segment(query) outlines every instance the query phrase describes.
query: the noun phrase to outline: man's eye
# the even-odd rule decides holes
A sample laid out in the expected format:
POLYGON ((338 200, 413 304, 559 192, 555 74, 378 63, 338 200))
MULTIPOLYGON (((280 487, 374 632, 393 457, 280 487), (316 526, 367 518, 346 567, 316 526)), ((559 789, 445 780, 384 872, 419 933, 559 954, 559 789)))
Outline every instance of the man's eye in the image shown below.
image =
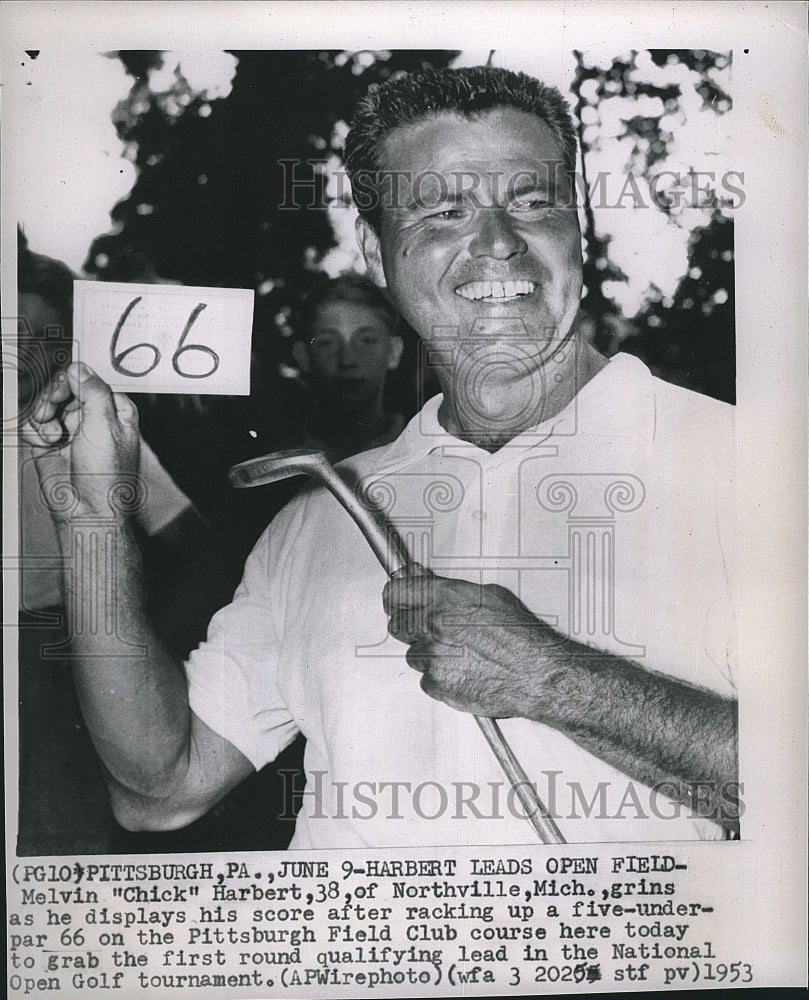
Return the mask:
POLYGON ((538 196, 519 199, 512 203, 512 210, 518 212, 534 212, 546 210, 552 207, 550 202, 547 198, 538 196))
POLYGON ((452 221, 457 220, 463 217, 464 213, 462 209, 452 208, 454 209, 445 209, 438 212, 432 213, 427 217, 431 220, 440 221, 452 221))

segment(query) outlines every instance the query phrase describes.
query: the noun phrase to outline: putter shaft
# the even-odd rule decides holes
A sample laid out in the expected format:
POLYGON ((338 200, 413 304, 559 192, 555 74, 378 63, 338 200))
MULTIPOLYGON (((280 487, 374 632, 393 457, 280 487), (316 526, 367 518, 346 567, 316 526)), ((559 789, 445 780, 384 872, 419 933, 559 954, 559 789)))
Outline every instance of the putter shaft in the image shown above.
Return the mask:
MULTIPOLYGON (((372 512, 348 486, 321 452, 295 450, 271 455, 241 463, 228 471, 232 485, 241 488, 262 485, 300 474, 305 474, 317 479, 328 489, 354 520, 389 577, 408 564, 410 560, 401 539, 380 512, 372 512)), ((529 822, 544 844, 565 843, 564 838, 505 738, 496 720, 476 715, 475 719, 513 790, 519 799, 529 822)))

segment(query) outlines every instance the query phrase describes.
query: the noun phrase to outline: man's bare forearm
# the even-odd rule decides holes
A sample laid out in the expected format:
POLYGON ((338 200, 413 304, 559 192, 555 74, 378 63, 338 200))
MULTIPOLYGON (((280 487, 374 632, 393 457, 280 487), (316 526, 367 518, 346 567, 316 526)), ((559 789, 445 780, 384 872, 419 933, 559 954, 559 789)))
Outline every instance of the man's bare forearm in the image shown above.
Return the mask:
POLYGON ((188 763, 190 716, 185 678, 178 664, 169 656, 149 621, 140 550, 128 524, 120 519, 97 525, 75 521, 60 526, 60 538, 66 566, 64 583, 71 633, 75 683, 84 718, 93 741, 112 778, 123 787, 148 795, 167 795, 182 783, 188 763))
POLYGON ((494 585, 483 586, 436 576, 417 565, 392 577, 382 596, 393 635, 410 645, 407 662, 423 674, 421 686, 428 694, 458 709, 496 718, 521 717, 549 725, 630 777, 692 807, 694 815, 708 817, 732 830, 738 818, 737 749, 737 701, 568 639, 535 616, 507 589, 494 585))
POLYGON ((185 675, 158 637, 150 622, 141 553, 127 518, 137 500, 141 446, 135 406, 127 396, 114 393, 88 366, 75 362, 45 386, 20 433, 34 453, 41 492, 51 512, 64 558, 64 591, 68 611, 76 687, 88 730, 108 772, 113 809, 121 822, 138 829, 162 829, 184 824, 201 815, 253 769, 242 752, 209 728, 190 711, 185 675))
POLYGON ((731 829, 738 823, 737 701, 649 670, 636 663, 569 642, 556 653, 543 649, 543 657, 551 663, 544 669, 543 697, 533 700, 526 716, 558 729, 581 746, 634 779, 660 790, 672 799, 691 805, 694 815, 707 817, 731 829), (548 698, 547 676, 555 678, 554 697, 548 698), (552 663, 558 657, 558 670, 552 663))

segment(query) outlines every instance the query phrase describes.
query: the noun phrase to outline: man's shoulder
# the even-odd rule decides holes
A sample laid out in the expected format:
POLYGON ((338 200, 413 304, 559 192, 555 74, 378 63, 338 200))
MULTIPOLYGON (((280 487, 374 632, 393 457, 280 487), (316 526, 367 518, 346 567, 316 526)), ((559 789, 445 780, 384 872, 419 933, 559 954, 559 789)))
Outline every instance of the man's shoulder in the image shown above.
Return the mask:
POLYGON ((669 482, 680 493, 687 492, 687 484, 692 483, 702 496, 708 493, 714 494, 720 507, 727 506, 733 494, 736 476, 735 407, 728 403, 667 381, 649 373, 647 387, 652 404, 650 425, 646 430, 646 439, 649 443, 649 458, 656 475, 669 482))
POLYGON ((614 359, 620 366, 616 384, 627 391, 627 395, 637 403, 643 400, 643 405, 637 407, 637 412, 644 413, 652 420, 652 432, 655 438, 668 433, 680 438, 690 433, 697 433, 717 438, 732 437, 735 418, 735 407, 731 404, 667 380, 655 374, 639 359, 633 355, 621 354, 614 359))
POLYGON ((656 420, 661 431, 668 431, 680 436, 691 433, 719 441, 732 441, 735 422, 735 408, 732 404, 682 386, 667 381, 650 373, 656 420))
POLYGON ((336 468, 350 480, 360 482, 410 463, 416 460, 430 450, 430 443, 426 442, 421 432, 422 413, 435 409, 435 400, 430 400, 424 408, 407 422, 403 415, 397 415, 394 425, 390 433, 391 439, 378 446, 351 456, 337 464, 336 468))
POLYGON ((669 380, 653 373, 647 369, 649 379, 652 384, 655 395, 662 402, 673 407, 692 408, 701 408, 721 416, 723 414, 732 414, 734 409, 733 405, 727 402, 669 380))
MULTIPOLYGON (((339 525, 346 520, 347 515, 328 488, 313 479, 303 482, 300 489, 273 518, 259 541, 259 548, 275 542, 289 545, 300 535, 307 536, 314 531, 322 534, 325 527, 335 519, 339 525)), ((343 481, 356 492, 362 492, 365 483, 395 465, 395 453, 396 441, 389 444, 351 456, 333 465, 343 481)))
MULTIPOLYGON (((273 544, 289 547, 299 536, 309 537, 313 533, 323 537, 332 531, 339 532, 349 518, 328 489, 315 481, 308 481, 272 520, 256 547, 264 549, 273 544)), ((351 456, 335 464, 339 476, 360 495, 374 479, 411 461, 416 454, 412 443, 403 440, 406 430, 392 442, 351 456)))
POLYGON ((336 464, 336 468, 342 473, 352 478, 358 477, 363 478, 379 473, 384 472, 391 463, 391 459, 396 453, 397 439, 389 443, 384 444, 351 456, 336 464))

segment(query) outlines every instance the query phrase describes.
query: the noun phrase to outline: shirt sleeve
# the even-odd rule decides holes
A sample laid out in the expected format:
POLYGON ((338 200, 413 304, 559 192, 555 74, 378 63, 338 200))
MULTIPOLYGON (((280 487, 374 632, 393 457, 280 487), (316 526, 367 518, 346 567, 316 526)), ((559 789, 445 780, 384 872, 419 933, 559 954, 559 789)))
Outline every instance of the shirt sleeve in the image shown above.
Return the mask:
POLYGON ((141 439, 140 474, 146 487, 146 502, 137 516, 138 521, 148 536, 155 536, 182 513, 193 506, 192 502, 176 484, 145 440, 141 439))
POLYGON ((242 752, 257 770, 276 758, 292 741, 299 731, 279 690, 278 679, 281 642, 277 623, 282 619, 283 586, 285 557, 300 525, 284 511, 260 539, 247 561, 243 577, 231 604, 219 611, 211 621, 206 641, 191 654, 185 666, 191 710, 208 726, 242 752))

